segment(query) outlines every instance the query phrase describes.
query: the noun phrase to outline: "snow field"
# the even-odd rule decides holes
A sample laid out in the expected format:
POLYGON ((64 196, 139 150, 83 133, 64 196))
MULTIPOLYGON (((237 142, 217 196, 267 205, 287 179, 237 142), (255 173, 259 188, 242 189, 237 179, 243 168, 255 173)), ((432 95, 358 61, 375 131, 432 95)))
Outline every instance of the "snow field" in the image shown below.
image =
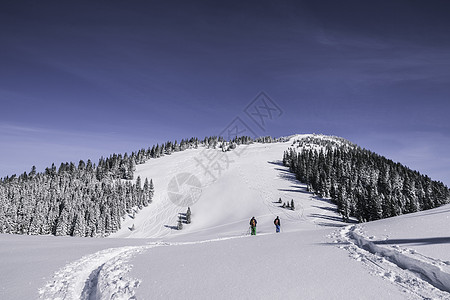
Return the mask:
POLYGON ((404 294, 392 285, 387 285, 382 279, 370 275, 363 265, 349 258, 345 252, 337 250, 333 244, 324 242, 323 236, 334 231, 327 228, 277 234, 273 233, 235 238, 229 238, 207 242, 179 243, 175 246, 154 248, 132 259, 133 268, 130 272, 130 276, 143 279, 140 286, 136 289, 136 298, 141 299, 257 299, 380 299, 402 299, 404 294))

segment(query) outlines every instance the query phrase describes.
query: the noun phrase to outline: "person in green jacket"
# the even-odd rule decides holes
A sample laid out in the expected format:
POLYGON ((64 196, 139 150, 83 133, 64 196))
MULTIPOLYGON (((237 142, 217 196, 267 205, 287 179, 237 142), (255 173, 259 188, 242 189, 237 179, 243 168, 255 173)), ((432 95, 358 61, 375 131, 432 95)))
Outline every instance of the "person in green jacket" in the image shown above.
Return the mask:
POLYGON ((256 235, 256 226, 257 222, 255 218, 256 217, 252 217, 251 221, 250 219, 251 235, 256 235))

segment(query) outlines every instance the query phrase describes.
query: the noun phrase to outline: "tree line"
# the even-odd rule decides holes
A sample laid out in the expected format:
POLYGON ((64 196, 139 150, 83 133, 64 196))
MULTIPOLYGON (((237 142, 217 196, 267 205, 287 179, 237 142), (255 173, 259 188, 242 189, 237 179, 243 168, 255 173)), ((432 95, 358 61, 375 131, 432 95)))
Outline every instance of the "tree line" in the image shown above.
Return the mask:
MULTIPOLYGON (((76 166, 73 162, 67 163, 61 163, 58 168, 53 164, 42 172, 37 172, 36 167, 32 167, 30 172, 25 172, 19 176, 13 175, 0 179, 0 233, 58 235, 82 236, 86 237, 107 236, 121 228, 121 218, 125 218, 126 214, 132 214, 135 209, 141 209, 151 203, 154 192, 154 188, 152 180, 145 179, 142 183, 140 176, 133 182, 136 165, 144 163, 148 160, 192 148, 196 148, 200 145, 210 148, 217 148, 226 143, 236 145, 251 143, 255 141, 248 137, 237 137, 228 143, 221 137, 213 136, 202 139, 194 138, 160 144, 128 154, 113 154, 106 158, 100 158, 97 165, 88 160, 80 160, 76 166)), ((272 138, 267 137, 256 140, 260 142, 275 142, 272 138)))
POLYGON ((283 164, 293 172, 298 180, 307 184, 310 191, 322 197, 330 198, 335 203, 344 221, 348 221, 350 217, 355 217, 361 222, 370 221, 434 208, 450 202, 449 188, 441 182, 432 180, 427 176, 370 151, 359 147, 343 139, 329 140, 311 137, 294 143, 293 147, 284 152, 283 159, 283 164))
POLYGON ((120 229, 121 218, 127 213, 131 213, 133 207, 140 209, 150 204, 154 191, 153 182, 146 179, 142 186, 140 176, 135 182, 118 180, 112 175, 103 174, 100 178, 98 177, 99 167, 80 161, 77 168, 72 164, 64 164, 57 170, 52 167, 41 173, 35 173, 35 168, 27 175, 0 181, 0 233, 29 234, 44 234, 79 236, 105 236, 120 229))
POLYGON ((136 165, 144 163, 151 158, 156 158, 190 148, 197 147, 200 141, 195 138, 172 142, 168 142, 127 154, 113 154, 106 158, 101 157, 96 165, 89 160, 85 162, 81 159, 77 166, 73 162, 67 163, 61 163, 58 169, 54 164, 40 173, 36 172, 36 167, 32 167, 29 173, 25 172, 19 176, 13 175, 0 179, 0 233, 29 234, 43 234, 81 236, 107 236, 121 228, 121 219, 136 209, 141 209, 151 203, 154 190, 153 181, 146 179, 142 182, 140 176, 133 182, 136 165))

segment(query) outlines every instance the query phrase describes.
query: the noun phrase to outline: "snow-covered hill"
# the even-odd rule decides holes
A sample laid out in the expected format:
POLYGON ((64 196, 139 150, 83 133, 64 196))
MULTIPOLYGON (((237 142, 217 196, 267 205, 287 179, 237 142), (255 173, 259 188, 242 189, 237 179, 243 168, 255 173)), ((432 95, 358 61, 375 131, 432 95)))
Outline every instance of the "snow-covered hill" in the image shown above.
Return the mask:
POLYGON ((447 230, 450 224, 450 206, 361 225, 342 223, 332 203, 309 193, 281 163, 283 152, 295 142, 312 135, 294 135, 285 142, 269 144, 253 144, 225 152, 218 149, 192 149, 155 159, 137 167, 135 176, 151 178, 156 186, 153 203, 136 214, 127 216, 118 232, 106 239, 0 235, 0 299, 128 299, 134 297, 138 299, 212 299, 247 298, 270 299, 276 298, 305 299, 450 299, 449 265, 450 239, 447 230), (188 204, 192 212, 192 224, 184 224, 183 230, 175 230, 180 213, 185 213, 188 204), (249 220, 254 215, 258 221, 257 236, 248 236, 249 220), (276 235, 273 222, 276 215, 281 218, 282 232, 276 235), (280 197, 283 202, 294 202, 295 210, 284 209, 277 201, 280 197))
POLYGON ((133 217, 128 215, 120 231, 110 236, 114 238, 121 237, 154 238, 183 235, 209 237, 240 235, 248 229, 248 221, 253 215, 259 220, 259 232, 272 232, 272 221, 278 214, 284 221, 284 231, 303 229, 310 224, 326 224, 331 225, 340 224, 340 218, 329 202, 315 199, 306 190, 282 164, 283 151, 292 145, 293 140, 309 137, 311 135, 297 135, 285 142, 277 143, 242 145, 232 151, 224 152, 219 149, 208 149, 202 148, 179 152, 139 165, 135 173, 135 177, 152 178, 155 186, 155 193, 152 204, 144 209, 133 217), (197 178, 199 185, 192 188, 201 191, 195 195, 194 200, 186 200, 189 190, 178 200, 172 195, 174 187, 171 183, 178 175, 182 180, 185 173, 187 178, 197 178), (181 231, 170 229, 177 225, 178 214, 186 212, 187 205, 191 205, 193 222, 181 231), (277 202, 280 198, 285 202, 294 200, 296 210, 283 209, 277 202), (310 216, 310 222, 306 222, 306 216, 310 216), (135 230, 130 230, 134 226, 135 230))

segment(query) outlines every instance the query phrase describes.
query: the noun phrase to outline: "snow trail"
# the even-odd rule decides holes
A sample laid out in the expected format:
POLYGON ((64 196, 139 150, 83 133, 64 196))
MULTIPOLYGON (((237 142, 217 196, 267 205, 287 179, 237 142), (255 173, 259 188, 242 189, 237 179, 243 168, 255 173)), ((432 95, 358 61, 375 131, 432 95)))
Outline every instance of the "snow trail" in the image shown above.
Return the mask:
MULTIPOLYGON (((337 239, 334 243, 338 243, 340 248, 343 248, 349 251, 351 257, 369 266, 375 274, 384 278, 399 286, 409 293, 423 299, 449 299, 450 285, 450 274, 444 271, 440 267, 436 266, 436 262, 433 258, 428 258, 429 262, 414 258, 400 251, 397 245, 388 248, 375 241, 370 240, 374 237, 366 237, 361 233, 358 225, 349 225, 336 234, 337 239)), ((414 254, 419 254, 415 251, 414 254)))
POLYGON ((140 284, 140 280, 127 277, 127 273, 131 270, 132 266, 128 262, 134 256, 148 250, 156 247, 160 247, 203 244, 247 237, 243 235, 241 236, 227 237, 191 242, 156 242, 141 246, 132 246, 117 248, 112 248, 100 251, 90 255, 85 256, 78 260, 69 264, 54 274, 52 282, 47 283, 44 287, 39 290, 40 299, 50 299, 54 300, 71 299, 93 300, 102 299, 135 299, 135 290, 140 284))
POLYGON ((52 282, 47 283, 44 287, 39 290, 40 298, 43 299, 104 299, 100 296, 102 292, 99 287, 110 290, 112 293, 123 294, 120 286, 116 286, 113 292, 109 287, 109 283, 103 283, 106 278, 110 283, 119 280, 123 280, 123 273, 127 272, 128 268, 117 268, 119 265, 124 266, 123 262, 134 254, 142 250, 142 247, 136 246, 128 246, 130 247, 111 248, 97 252, 93 254, 85 256, 78 260, 69 264, 55 273, 52 282), (102 270, 113 270, 112 265, 114 265, 116 272, 109 274, 104 277, 102 270))

